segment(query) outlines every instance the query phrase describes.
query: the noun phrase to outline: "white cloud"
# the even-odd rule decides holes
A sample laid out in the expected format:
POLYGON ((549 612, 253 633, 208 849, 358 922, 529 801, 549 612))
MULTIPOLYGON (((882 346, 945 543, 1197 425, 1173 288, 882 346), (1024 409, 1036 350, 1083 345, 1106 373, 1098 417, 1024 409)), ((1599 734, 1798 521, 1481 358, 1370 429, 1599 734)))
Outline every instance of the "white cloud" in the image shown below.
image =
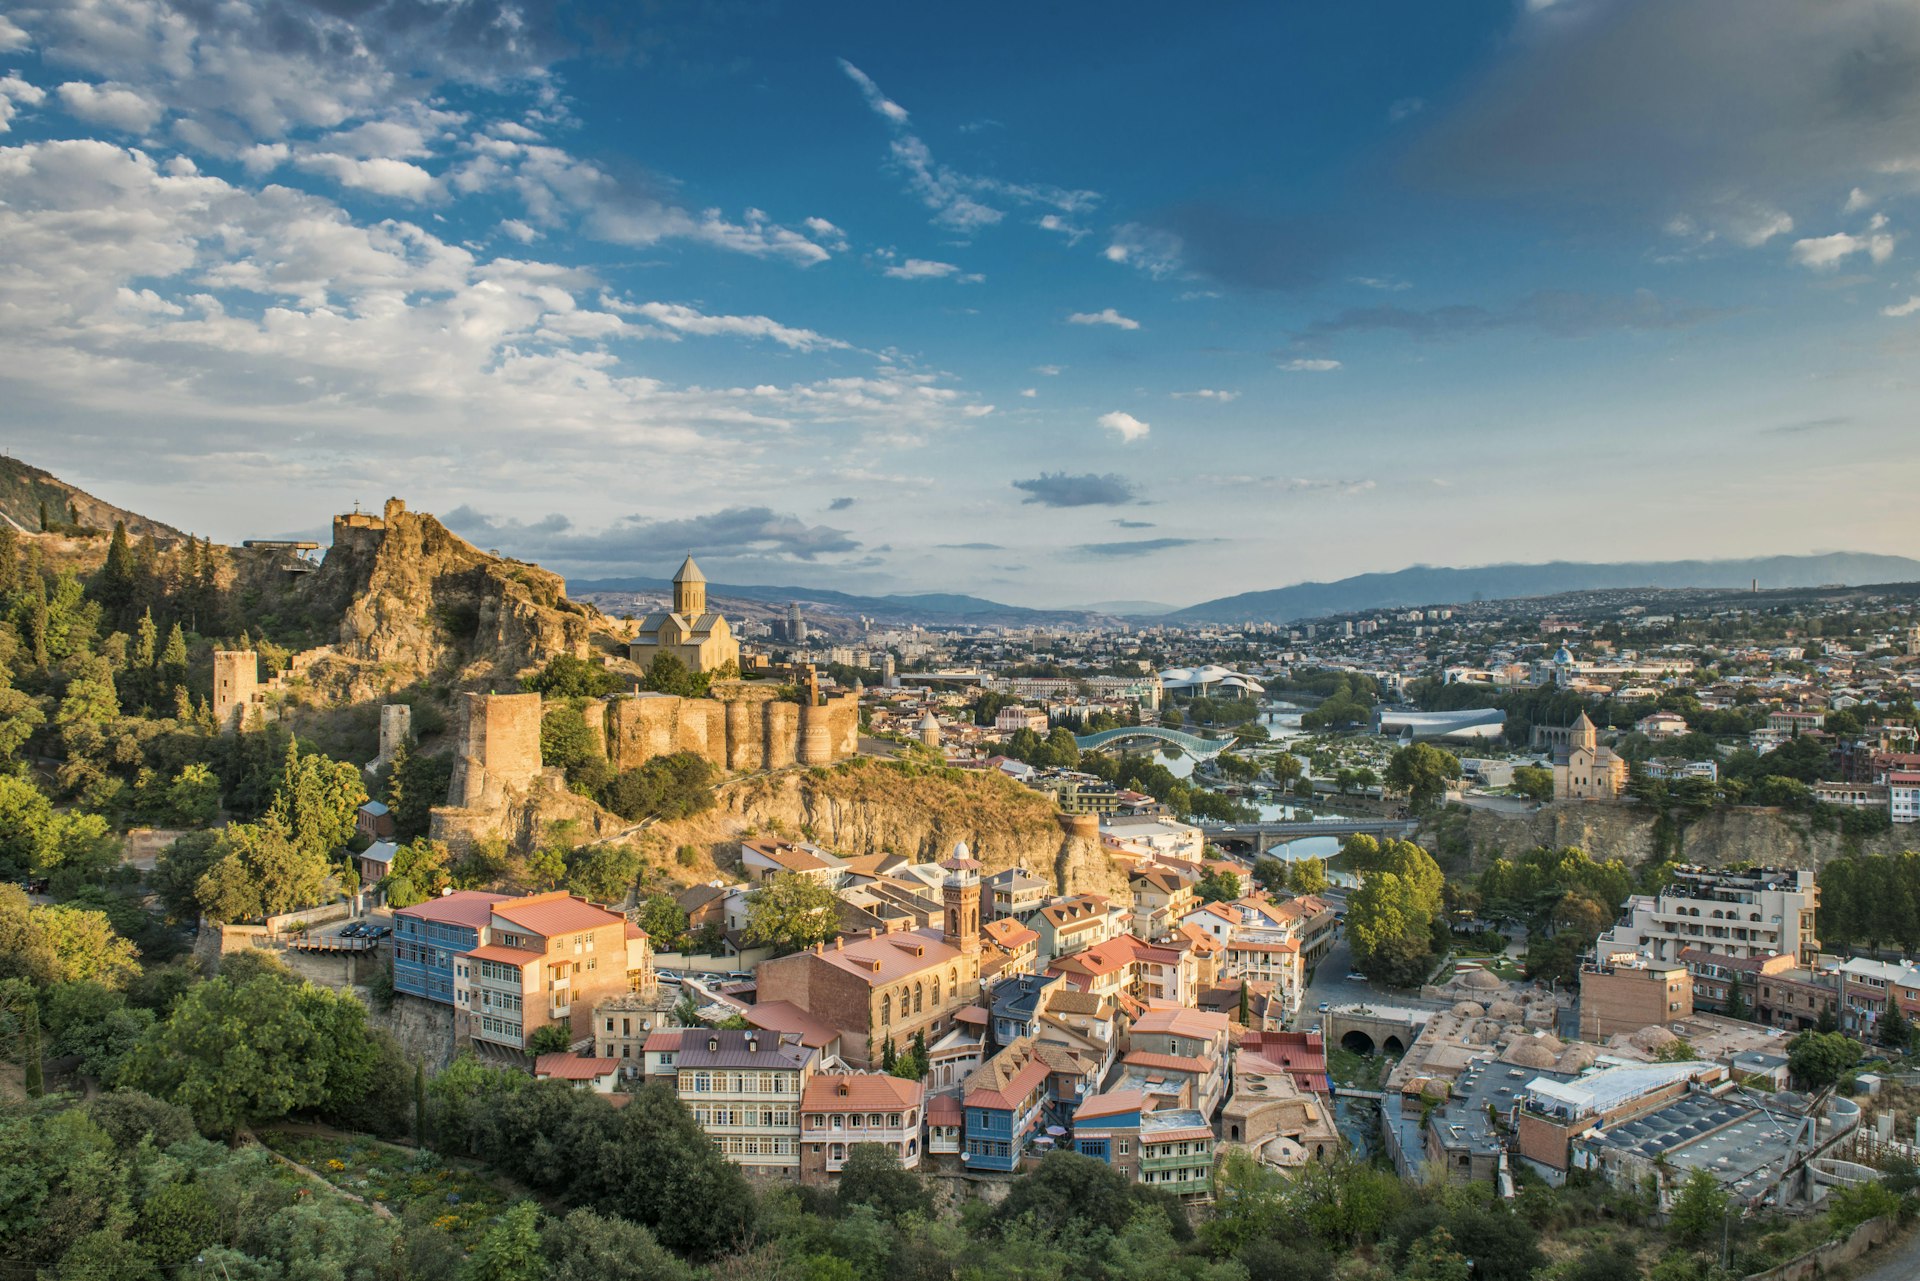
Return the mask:
POLYGON ((57 92, 65 111, 87 122, 132 133, 143 133, 151 129, 164 113, 164 108, 152 99, 128 87, 110 82, 99 85, 76 81, 60 85, 57 92))
POLYGON ((845 252, 849 246, 849 241, 844 231, 829 220, 818 217, 808 217, 802 224, 814 240, 837 252, 845 252))
POLYGON ((1006 217, 1005 210, 987 202, 991 198, 1022 205, 1047 205, 1061 213, 1075 213, 1090 208, 1098 199, 1096 193, 1041 184, 1016 183, 989 176, 964 173, 936 161, 924 140, 907 130, 908 111, 886 96, 871 78, 843 58, 841 67, 860 89, 870 108, 896 133, 889 145, 890 160, 906 177, 908 187, 934 215, 934 222, 954 230, 969 233, 999 223, 1006 217))
POLYGON ((1194 399, 1209 400, 1222 403, 1231 402, 1239 397, 1240 392, 1204 388, 1188 392, 1172 392, 1173 399, 1194 399))
POLYGON ((897 103, 886 97, 872 79, 846 59, 840 58, 839 64, 844 73, 859 87, 863 96, 874 111, 893 124, 904 125, 909 121, 909 113, 897 103))
POLYGON ((45 91, 16 75, 11 74, 0 80, 0 133, 9 132, 16 105, 37 106, 45 100, 45 91))
POLYGON ((523 221, 515 219, 501 220, 498 228, 501 233, 523 244, 530 244, 540 236, 540 231, 523 221))
POLYGON ((1127 223, 1117 228, 1103 255, 1110 262, 1134 266, 1157 280, 1180 271, 1183 243, 1180 237, 1172 233, 1135 223, 1127 223))
POLYGON ((302 155, 295 163, 300 169, 327 177, 343 187, 414 202, 425 200, 435 192, 435 178, 428 171, 407 161, 385 158, 358 159, 333 153, 302 155))
POLYGON ((674 332, 706 336, 721 335, 765 339, 794 350, 847 349, 848 344, 808 329, 785 326, 764 316, 709 315, 689 306, 657 302, 637 304, 610 303, 615 310, 643 317, 674 332))
POLYGON ((884 272, 886 276, 898 279, 934 279, 954 277, 964 280, 979 280, 977 275, 970 276, 963 274, 957 265, 938 261, 914 258, 909 258, 900 263, 887 267, 884 272))
POLYGON ((1102 414, 1097 421, 1099 426, 1115 433, 1123 443, 1132 443, 1147 436, 1150 431, 1150 425, 1128 413, 1117 411, 1102 414))
POLYGON ((1877 215, 1866 234, 1836 233, 1828 236, 1796 240, 1790 250, 1795 263, 1816 270, 1832 269, 1855 254, 1864 253, 1876 264, 1883 263, 1892 256, 1896 237, 1884 230, 1885 218, 1877 215))
POLYGON ((1351 278, 1352 282, 1367 288, 1387 292, 1400 292, 1411 288, 1410 282, 1391 277, 1374 277, 1360 276, 1351 278))
POLYGON ((1141 326, 1139 322, 1123 315, 1113 308, 1109 307, 1098 312, 1088 313, 1072 313, 1067 319, 1070 324, 1091 326, 1096 325, 1105 325, 1127 330, 1139 330, 1141 326))
POLYGON ((1060 234, 1066 237, 1069 244, 1076 244, 1090 233, 1088 229, 1073 223, 1059 214, 1049 213, 1038 219, 1036 225, 1042 229, 1060 234))
POLYGON ((1033 372, 1049 377, 1057 376, 1064 371, 1065 367, 1060 365, 1041 365, 1033 368, 1033 372))
POLYGON ((1038 394, 1037 388, 1026 388, 1021 390, 1019 394, 1024 398, 1037 398, 1038 394))
POLYGON ((1295 372, 1328 372, 1342 368, 1342 362, 1336 359, 1318 358, 1298 358, 1283 363, 1280 367, 1284 370, 1295 372))
POLYGON ((1403 121, 1425 110, 1428 104, 1424 99, 1417 97, 1408 97, 1397 100, 1390 104, 1387 112, 1389 121, 1395 123, 1403 121))
POLYGON ((1912 295, 1904 303, 1896 304, 1883 308, 1882 313, 1886 317, 1899 318, 1910 316, 1920 312, 1920 295, 1912 295))
POLYGON ((1843 206, 1843 213, 1853 213, 1858 212, 1872 203, 1872 197, 1861 188, 1856 186, 1852 188, 1843 206))
POLYGON ((6 15, 0 13, 0 52, 14 52, 26 50, 31 46, 31 41, 26 31, 9 19, 6 15))

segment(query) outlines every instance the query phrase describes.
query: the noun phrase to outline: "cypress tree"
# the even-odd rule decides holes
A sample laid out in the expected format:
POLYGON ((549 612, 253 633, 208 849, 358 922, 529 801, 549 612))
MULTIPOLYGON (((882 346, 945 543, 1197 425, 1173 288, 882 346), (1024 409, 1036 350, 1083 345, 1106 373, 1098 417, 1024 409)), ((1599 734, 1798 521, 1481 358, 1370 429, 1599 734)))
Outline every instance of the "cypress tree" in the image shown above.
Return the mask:
POLYGON ((39 528, 41 532, 49 532, 51 527, 48 508, 44 499, 39 502, 38 511, 39 528))
POLYGON ((105 562, 94 584, 94 595, 116 622, 131 610, 135 588, 132 556, 123 519, 115 521, 105 562))
POLYGON ((10 524, 0 524, 0 599, 11 595, 19 580, 18 538, 10 524))
POLYGON ((44 1093, 44 1083, 41 1038, 38 1008, 36 1004, 28 1003, 22 1013, 22 1026, 21 1035, 24 1089, 30 1098, 40 1098, 44 1093))
POLYGON ((136 626, 135 643, 130 664, 135 670, 147 671, 153 668, 157 658, 158 640, 157 627, 152 617, 151 608, 147 608, 136 626))

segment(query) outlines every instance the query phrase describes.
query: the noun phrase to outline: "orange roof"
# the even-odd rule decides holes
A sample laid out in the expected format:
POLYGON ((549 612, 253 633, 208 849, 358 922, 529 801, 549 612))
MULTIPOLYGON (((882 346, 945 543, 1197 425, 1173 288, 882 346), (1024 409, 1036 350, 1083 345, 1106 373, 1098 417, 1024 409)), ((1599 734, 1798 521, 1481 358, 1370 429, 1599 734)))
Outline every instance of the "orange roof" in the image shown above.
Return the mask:
POLYGON ((681 1048, 684 1029, 675 1028, 652 1031, 644 1044, 644 1051, 650 1053, 676 1051, 681 1048))
POLYGON ((544 1054, 537 1057, 534 1074, 538 1078, 583 1081, 611 1074, 619 1068, 620 1060, 608 1058, 591 1058, 568 1052, 544 1054))
POLYGON ((963 1119, 964 1110, 958 1097, 951 1094, 939 1094, 928 1100, 926 1107, 926 1118, 929 1123, 938 1124, 963 1119))
POLYGON ((1210 1039, 1228 1031, 1228 1019, 1223 1015, 1171 1004, 1154 1004, 1133 1023, 1132 1031, 1136 1033, 1165 1033, 1197 1039, 1210 1039))
POLYGON ((553 891, 495 905, 493 913, 539 935, 549 937, 559 934, 592 930, 611 924, 624 924, 624 917, 595 906, 564 891, 553 891))
POLYGON ((986 1025, 990 1018, 989 1010, 977 1004, 964 1007, 954 1013, 954 1018, 956 1022, 986 1025))
POLYGON ((1276 943, 1245 941, 1235 941, 1228 944, 1229 951, 1236 951, 1270 953, 1290 953, 1300 951, 1298 941, 1289 939, 1276 943))
POLYGON ((1037 933, 1014 918, 1009 917, 987 922, 980 928, 996 944, 1010 951, 1037 941, 1039 937, 1037 933))
POLYGON ((944 942, 939 932, 930 930, 913 930, 840 941, 817 952, 799 953, 806 961, 784 958, 768 963, 776 965, 824 961, 859 977, 870 986, 881 986, 958 960, 961 954, 957 948, 944 942))
POLYGON ((1132 1112, 1145 1112, 1149 1107, 1145 1093, 1138 1090, 1118 1090, 1091 1096, 1082 1103, 1074 1115, 1076 1123, 1096 1118, 1132 1112))
POLYGON ((803 1112, 840 1111, 903 1110, 921 1105, 925 1089, 924 1084, 884 1074, 860 1073, 821 1073, 811 1077, 799 1106, 803 1112))
POLYGON ((1148 1131, 1143 1132, 1140 1139, 1142 1146, 1180 1141, 1201 1141, 1210 1140, 1215 1137, 1212 1131, 1205 1127, 1187 1127, 1148 1131))
POLYGON ((479 891, 464 890, 451 893, 396 911, 394 915, 413 917, 428 921, 463 925, 477 930, 485 928, 489 923, 493 904, 510 900, 511 896, 479 891))
POLYGON ((1213 1065, 1204 1059, 1139 1051, 1126 1054, 1122 1061, 1125 1065, 1182 1072, 1196 1075, 1205 1075, 1213 1065))
POLYGON ((798 1035, 802 1044, 817 1049, 823 1049, 840 1036, 840 1032, 822 1023, 799 1006, 790 1001, 770 1001, 749 1006, 742 1013, 748 1022, 761 1029, 798 1035))
POLYGON ((544 953, 490 944, 471 949, 464 955, 477 960, 493 961, 522 968, 528 965, 537 963, 544 959, 544 953))

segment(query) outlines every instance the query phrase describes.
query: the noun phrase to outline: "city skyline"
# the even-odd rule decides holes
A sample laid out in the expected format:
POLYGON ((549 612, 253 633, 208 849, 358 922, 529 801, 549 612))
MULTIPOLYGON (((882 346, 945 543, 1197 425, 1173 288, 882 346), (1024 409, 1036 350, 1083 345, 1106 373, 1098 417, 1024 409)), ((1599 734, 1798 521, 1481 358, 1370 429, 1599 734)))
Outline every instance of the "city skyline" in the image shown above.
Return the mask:
POLYGON ((875 7, 744 6, 640 23, 560 6, 384 4, 344 22, 317 6, 209 12, 150 0, 86 0, 0 17, 0 392, 11 406, 3 446, 110 501, 222 539, 319 531, 331 511, 399 493, 469 538, 584 579, 666 574, 690 546, 713 578, 874 592, 960 590, 1023 605, 1156 597, 1173 603, 1417 563, 1471 565, 1564 557, 1634 560, 1903 549, 1904 499, 1920 466, 1904 444, 1920 341, 1920 285, 1906 232, 1920 180, 1920 15, 1901 5, 1757 0, 1731 34, 1713 4, 1558 1, 1295 11, 1233 5, 1169 20, 1148 7, 1106 9, 1097 28, 1071 15, 977 7, 963 28, 875 7))

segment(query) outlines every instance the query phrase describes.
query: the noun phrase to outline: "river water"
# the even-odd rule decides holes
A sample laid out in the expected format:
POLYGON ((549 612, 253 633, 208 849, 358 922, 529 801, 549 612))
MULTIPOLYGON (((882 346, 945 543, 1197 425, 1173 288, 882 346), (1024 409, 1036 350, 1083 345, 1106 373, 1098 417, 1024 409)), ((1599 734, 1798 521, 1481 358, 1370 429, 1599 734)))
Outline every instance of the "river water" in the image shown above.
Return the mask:
MULTIPOLYGON (((1266 730, 1272 745, 1285 746, 1304 736, 1300 723, 1303 708, 1282 701, 1265 705, 1270 709, 1259 716, 1256 723, 1266 730)), ((1309 837, 1278 846, 1271 851, 1273 857, 1290 861, 1312 857, 1324 860, 1339 852, 1340 840, 1334 837, 1309 837)), ((1274 822, 1308 818, 1335 818, 1344 817, 1319 807, 1297 809, 1291 804, 1274 801, 1255 803, 1261 821, 1274 822)), ((1157 756, 1158 762, 1180 779, 1192 776, 1196 762, 1184 753, 1172 756, 1162 753, 1157 756)))

